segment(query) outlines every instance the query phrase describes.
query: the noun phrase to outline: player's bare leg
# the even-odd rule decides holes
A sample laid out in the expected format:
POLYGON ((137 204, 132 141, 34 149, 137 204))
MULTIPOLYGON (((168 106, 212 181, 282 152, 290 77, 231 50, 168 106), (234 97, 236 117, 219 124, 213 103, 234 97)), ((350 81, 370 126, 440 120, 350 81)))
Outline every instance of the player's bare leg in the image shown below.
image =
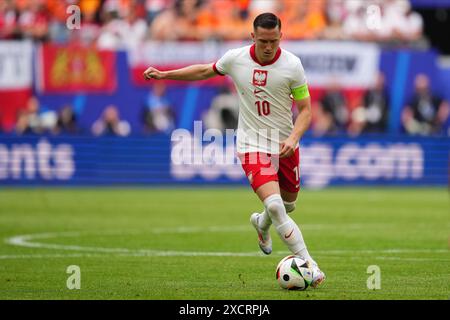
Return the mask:
MULTIPOLYGON (((316 261, 312 259, 307 250, 305 245, 303 252, 297 254, 306 259, 308 264, 313 271, 313 281, 311 285, 315 288, 325 281, 325 275, 320 269, 316 261)), ((287 213, 289 213, 295 210, 295 205, 298 194, 297 192, 292 193, 284 190, 280 189, 281 196, 283 200, 285 208, 287 213)))

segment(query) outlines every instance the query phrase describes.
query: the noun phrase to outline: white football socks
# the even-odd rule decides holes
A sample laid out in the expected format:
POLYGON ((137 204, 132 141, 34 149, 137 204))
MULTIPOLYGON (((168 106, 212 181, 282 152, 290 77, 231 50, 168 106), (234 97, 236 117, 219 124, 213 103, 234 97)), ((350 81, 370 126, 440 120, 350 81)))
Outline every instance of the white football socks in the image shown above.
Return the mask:
POLYGON ((312 260, 306 247, 301 231, 295 222, 287 215, 285 206, 281 197, 279 194, 275 194, 268 197, 264 200, 265 210, 264 212, 267 213, 275 227, 282 241, 286 244, 290 251, 308 261, 312 260))
POLYGON ((259 214, 258 225, 259 228, 263 231, 268 231, 272 223, 272 221, 266 209, 263 212, 259 214))
MULTIPOLYGON (((265 209, 264 211, 259 214, 258 227, 263 231, 267 231, 270 227, 272 223, 272 221, 269 215, 265 209)), ((296 207, 296 201, 291 202, 283 201, 286 212, 288 214, 294 211, 296 207)))
POLYGON ((294 211, 296 207, 296 201, 290 202, 284 201, 283 200, 286 211, 287 215, 288 214, 294 211))

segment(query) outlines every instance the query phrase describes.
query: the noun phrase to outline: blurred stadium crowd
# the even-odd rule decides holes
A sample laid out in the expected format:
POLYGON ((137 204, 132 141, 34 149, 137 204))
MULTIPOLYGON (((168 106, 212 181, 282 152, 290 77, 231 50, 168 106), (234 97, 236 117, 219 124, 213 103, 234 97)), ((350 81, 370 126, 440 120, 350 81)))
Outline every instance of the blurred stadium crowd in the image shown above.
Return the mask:
POLYGON ((98 47, 116 49, 136 44, 148 39, 159 40, 241 40, 248 39, 253 17, 260 13, 268 11, 278 13, 283 23, 283 37, 290 40, 313 39, 366 40, 370 41, 419 43, 422 39, 423 21, 420 15, 412 10, 408 0, 366 0, 362 1, 342 0, 57 0, 0 0, 0 39, 20 39, 29 38, 40 41, 95 43, 98 47), (78 5, 82 13, 82 32, 70 32, 66 26, 68 5, 78 5))
MULTIPOLYGON (((123 49, 149 40, 176 41, 207 41, 248 40, 254 16, 262 12, 272 11, 278 13, 283 23, 283 38, 290 40, 318 39, 335 40, 359 40, 413 46, 426 44, 423 34, 423 21, 420 15, 412 10, 408 0, 370 0, 362 1, 340 0, 58 0, 0 0, 0 39, 32 39, 39 42, 72 43, 91 45, 104 49, 123 49), (66 27, 68 6, 73 4, 80 6, 82 14, 80 30, 70 30, 66 27)), ((367 89, 357 107, 351 108, 339 85, 331 86, 318 101, 314 102, 314 116, 311 131, 316 136, 346 133, 352 135, 387 132, 389 113, 389 99, 384 75, 380 74, 374 87, 367 89)), ((69 104, 59 108, 58 112, 42 112, 38 99, 33 95, 18 115, 14 133, 21 134, 63 133, 67 134, 88 133, 99 136, 104 135, 126 136, 132 131, 128 122, 120 117, 120 107, 113 105, 105 106, 104 112, 90 128, 81 128, 77 123, 77 114, 69 104)), ((450 135, 449 124, 450 107, 447 101, 436 95, 430 88, 430 80, 425 74, 418 74, 414 82, 414 93, 404 106, 401 118, 403 133, 429 135, 450 135)), ((151 86, 142 113, 142 124, 146 133, 159 132, 170 132, 175 126, 175 116, 164 84, 151 86)), ((231 88, 223 88, 212 101, 209 110, 203 115, 204 125, 221 129, 237 127, 237 97, 231 88)))
MULTIPOLYGON (((358 106, 351 109, 345 95, 338 85, 329 87, 318 101, 313 102, 313 117, 310 133, 316 136, 347 134, 354 136, 361 134, 382 134, 388 132, 389 107, 389 98, 385 85, 385 76, 379 73, 376 85, 365 92, 358 106)), ((100 117, 93 124, 91 128, 82 128, 77 123, 77 115, 70 103, 60 108, 58 112, 40 110, 39 100, 33 96, 19 114, 15 130, 15 134, 92 134, 96 136, 128 136, 131 132, 131 126, 127 121, 121 118, 118 106, 112 105, 106 106, 100 117)), ((414 82, 414 93, 412 97, 404 107, 401 117, 402 127, 405 133, 416 135, 439 135, 448 136, 450 107, 449 102, 434 94, 430 89, 430 80, 425 74, 418 74, 414 82)), ((144 133, 169 132, 175 128, 176 116, 166 92, 166 84, 158 83, 149 90, 146 100, 141 112, 141 119, 144 133)), ((223 87, 213 99, 209 108, 203 115, 202 119, 206 128, 215 128, 223 131, 237 128, 238 118, 238 97, 232 88, 223 87)))

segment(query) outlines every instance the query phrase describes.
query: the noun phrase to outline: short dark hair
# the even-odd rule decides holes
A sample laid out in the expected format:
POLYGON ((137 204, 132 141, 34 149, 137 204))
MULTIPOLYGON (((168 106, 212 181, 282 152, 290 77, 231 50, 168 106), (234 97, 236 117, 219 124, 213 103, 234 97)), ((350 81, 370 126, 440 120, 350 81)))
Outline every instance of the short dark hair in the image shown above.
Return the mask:
POLYGON ((256 17, 253 23, 254 30, 256 30, 258 26, 259 27, 266 29, 273 29, 277 27, 281 30, 281 21, 275 14, 271 13, 262 13, 256 17))

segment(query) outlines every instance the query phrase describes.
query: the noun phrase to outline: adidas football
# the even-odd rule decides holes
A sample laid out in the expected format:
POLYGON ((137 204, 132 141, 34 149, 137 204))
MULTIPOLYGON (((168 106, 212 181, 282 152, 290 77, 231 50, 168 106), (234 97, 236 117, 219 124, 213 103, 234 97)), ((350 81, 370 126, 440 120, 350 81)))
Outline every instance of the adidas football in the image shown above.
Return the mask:
POLYGON ((276 269, 276 278, 280 286, 285 289, 290 290, 305 290, 312 283, 313 277, 312 270, 308 266, 305 260, 299 257, 294 255, 290 255, 282 259, 279 263, 276 269))

